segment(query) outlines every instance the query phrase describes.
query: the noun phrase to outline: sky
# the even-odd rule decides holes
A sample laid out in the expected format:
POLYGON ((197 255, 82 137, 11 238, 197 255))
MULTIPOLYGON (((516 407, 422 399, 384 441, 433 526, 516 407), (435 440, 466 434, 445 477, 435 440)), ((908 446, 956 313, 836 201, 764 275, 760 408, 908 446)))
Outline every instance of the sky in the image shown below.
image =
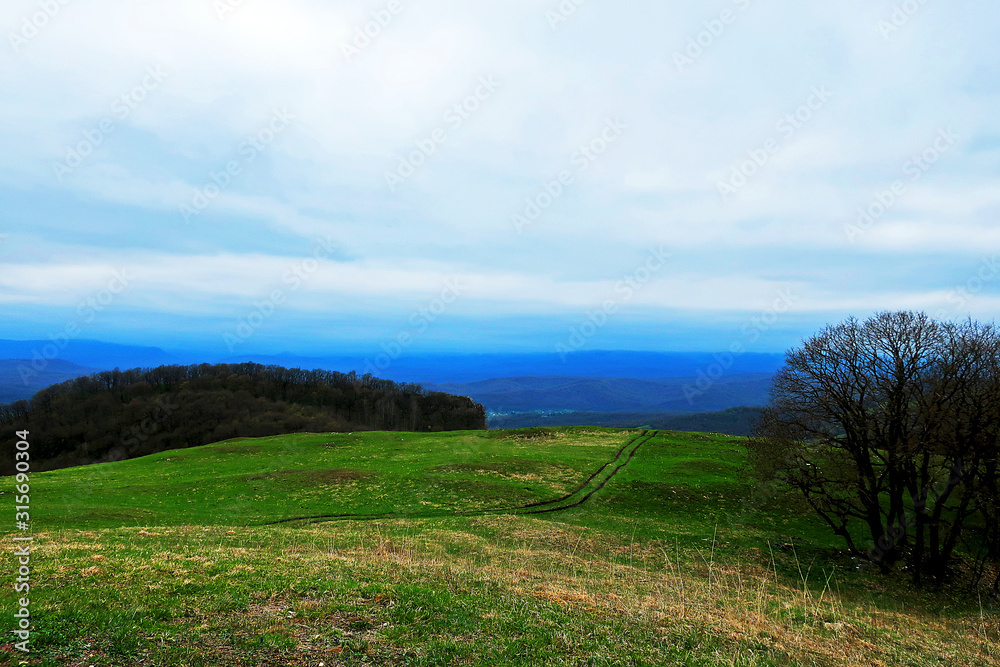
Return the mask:
POLYGON ((572 0, 318 2, 314 0, 5 0, 0 24, 0 339, 81 339, 242 352, 431 351, 721 350, 784 351, 826 324, 887 309, 919 309, 939 317, 993 320, 1000 305, 1000 44, 996 39, 1000 7, 990 2, 884 1, 825 3, 731 0, 702 3, 572 0))

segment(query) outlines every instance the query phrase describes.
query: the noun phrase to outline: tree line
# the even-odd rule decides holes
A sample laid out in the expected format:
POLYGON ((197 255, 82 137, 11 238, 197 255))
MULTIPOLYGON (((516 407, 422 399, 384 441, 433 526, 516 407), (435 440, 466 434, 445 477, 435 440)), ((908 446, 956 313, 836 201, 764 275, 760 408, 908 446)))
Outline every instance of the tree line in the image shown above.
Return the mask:
POLYGON ((920 312, 883 312, 863 322, 853 318, 828 327, 791 352, 774 382, 770 403, 749 446, 750 459, 760 479, 778 479, 797 490, 856 558, 884 573, 904 569, 916 584, 947 582, 961 575, 1000 594, 1000 331, 993 324, 940 322, 920 312))
MULTIPOLYGON (((238 437, 259 437, 301 432, 340 432, 366 430, 427 431, 486 429, 485 409, 468 398, 427 391, 417 384, 397 383, 367 375, 319 370, 310 371, 247 363, 214 365, 164 366, 155 368, 106 371, 54 385, 40 391, 29 400, 0 406, 0 424, 9 435, 13 428, 31 431, 33 470, 46 470, 131 458, 171 449, 196 446, 238 437)), ((0 474, 13 474, 14 439, 4 436, 0 474)))

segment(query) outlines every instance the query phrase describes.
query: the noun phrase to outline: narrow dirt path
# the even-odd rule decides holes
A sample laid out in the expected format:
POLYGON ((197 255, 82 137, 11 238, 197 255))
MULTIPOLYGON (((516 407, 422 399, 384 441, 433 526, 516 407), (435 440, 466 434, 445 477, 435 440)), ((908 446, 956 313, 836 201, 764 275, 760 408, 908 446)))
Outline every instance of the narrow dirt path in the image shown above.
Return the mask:
POLYGON ((644 430, 621 447, 613 458, 605 463, 573 491, 555 499, 516 506, 481 510, 463 510, 403 513, 392 512, 373 514, 340 514, 305 516, 296 517, 258 524, 264 526, 303 521, 313 523, 338 520, 367 520, 413 518, 432 518, 450 516, 483 516, 493 514, 538 514, 562 511, 580 506, 600 490, 622 469, 629 463, 642 445, 650 441, 659 432, 644 430))

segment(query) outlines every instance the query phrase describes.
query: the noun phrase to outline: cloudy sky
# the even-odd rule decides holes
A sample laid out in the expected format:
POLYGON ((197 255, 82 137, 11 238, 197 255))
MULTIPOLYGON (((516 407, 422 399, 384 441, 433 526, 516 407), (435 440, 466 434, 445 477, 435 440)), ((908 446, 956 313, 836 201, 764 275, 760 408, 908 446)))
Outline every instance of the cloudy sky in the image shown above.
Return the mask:
POLYGON ((26 339, 59 336, 244 351, 371 349, 397 340, 412 349, 478 351, 580 349, 718 350, 740 342, 755 351, 782 351, 827 322, 884 309, 919 308, 943 317, 994 318, 1000 304, 1000 48, 996 39, 1000 9, 991 2, 720 0, 708 3, 511 0, 501 3, 418 0, 355 2, 276 0, 6 0, 0 21, 0 338, 26 339))

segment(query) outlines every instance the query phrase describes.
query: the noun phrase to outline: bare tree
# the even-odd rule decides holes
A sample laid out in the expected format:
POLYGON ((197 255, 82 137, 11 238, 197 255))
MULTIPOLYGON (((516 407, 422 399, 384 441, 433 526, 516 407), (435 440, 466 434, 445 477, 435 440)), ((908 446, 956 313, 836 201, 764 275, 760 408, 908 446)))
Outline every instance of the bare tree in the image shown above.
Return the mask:
POLYGON ((853 318, 825 329, 788 354, 785 367, 776 376, 769 405, 749 446, 750 458, 759 475, 778 478, 800 491, 813 509, 847 545, 850 552, 888 572, 902 560, 909 565, 918 584, 925 575, 938 580, 948 577, 957 549, 975 545, 986 558, 997 558, 995 527, 997 482, 998 380, 997 367, 1000 339, 994 327, 970 322, 961 325, 938 322, 919 312, 886 312, 861 322, 853 318))

